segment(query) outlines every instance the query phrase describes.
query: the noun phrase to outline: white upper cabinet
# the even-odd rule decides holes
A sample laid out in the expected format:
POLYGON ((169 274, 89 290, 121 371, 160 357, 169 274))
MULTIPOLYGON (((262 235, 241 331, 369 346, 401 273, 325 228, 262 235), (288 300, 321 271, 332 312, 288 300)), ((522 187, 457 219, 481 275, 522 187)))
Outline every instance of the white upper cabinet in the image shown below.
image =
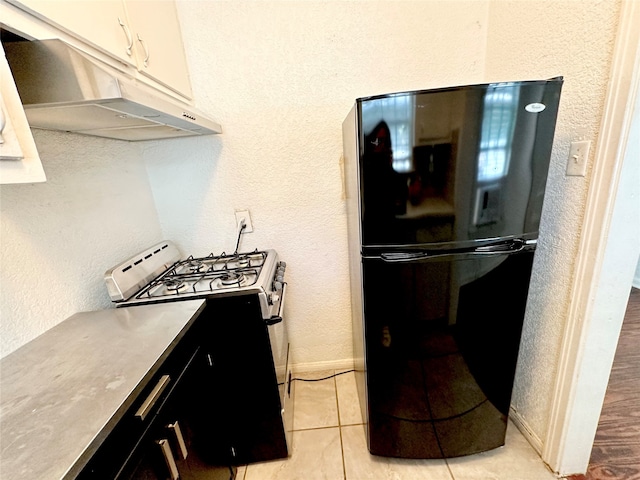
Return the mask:
POLYGON ((123 62, 135 66, 136 59, 133 50, 133 35, 130 29, 124 4, 122 0, 102 0, 98 1, 70 0, 53 1, 49 0, 9 0, 9 2, 60 28, 66 32, 82 38, 104 52, 114 56, 123 62))
POLYGON ((0 46, 0 184, 25 183, 33 183, 46 181, 45 175, 20 99, 10 70, 4 54, 4 50, 0 46))
POLYGON ((11 3, 63 31, 84 41, 129 67, 187 99, 192 99, 190 83, 179 23, 174 1, 168 0, 101 0, 97 1, 77 0, 7 0, 11 3))
POLYGON ((174 1, 126 0, 126 7, 129 20, 132 26, 138 70, 142 73, 161 82, 170 88, 191 98, 191 90, 180 27, 174 1))

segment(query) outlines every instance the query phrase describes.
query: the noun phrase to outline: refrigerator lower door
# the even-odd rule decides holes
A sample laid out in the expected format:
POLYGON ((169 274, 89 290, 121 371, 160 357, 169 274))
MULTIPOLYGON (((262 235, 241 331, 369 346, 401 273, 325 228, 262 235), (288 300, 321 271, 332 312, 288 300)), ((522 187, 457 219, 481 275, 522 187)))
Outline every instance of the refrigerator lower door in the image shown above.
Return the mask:
POLYGON ((358 375, 360 391, 366 391, 366 417, 369 449, 373 455, 410 458, 448 458, 490 450, 504 444, 508 414, 533 259, 533 250, 524 250, 511 254, 445 256, 411 262, 391 262, 378 258, 363 258, 363 324, 358 330, 364 334, 355 340, 365 352, 364 375, 358 375))

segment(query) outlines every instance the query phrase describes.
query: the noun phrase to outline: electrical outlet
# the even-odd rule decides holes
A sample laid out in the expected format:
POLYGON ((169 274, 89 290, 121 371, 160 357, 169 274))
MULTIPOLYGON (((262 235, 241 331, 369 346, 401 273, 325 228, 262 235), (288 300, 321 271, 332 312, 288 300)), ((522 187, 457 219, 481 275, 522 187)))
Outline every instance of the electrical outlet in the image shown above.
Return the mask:
POLYGON ((244 220, 246 227, 244 230, 244 233, 249 233, 253 231, 253 228, 251 220, 249 210, 235 210, 236 221, 236 225, 239 230, 242 220, 244 220))
POLYGON ((586 174, 587 164, 590 146, 590 140, 572 141, 569 155, 566 173, 567 176, 585 176, 586 174))

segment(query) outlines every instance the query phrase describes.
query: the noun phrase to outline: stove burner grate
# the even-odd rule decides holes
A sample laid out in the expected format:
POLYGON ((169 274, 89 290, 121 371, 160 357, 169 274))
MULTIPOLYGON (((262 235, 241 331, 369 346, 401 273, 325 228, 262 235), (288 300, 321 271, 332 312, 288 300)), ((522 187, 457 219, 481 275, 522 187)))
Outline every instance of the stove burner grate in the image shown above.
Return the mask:
POLYGON ((256 250, 232 255, 224 253, 217 255, 211 254, 205 257, 190 257, 176 263, 158 278, 147 285, 135 296, 139 299, 157 299, 179 295, 205 295, 209 293, 218 294, 223 294, 239 289, 250 287, 258 282, 262 269, 266 263, 268 252, 256 250))

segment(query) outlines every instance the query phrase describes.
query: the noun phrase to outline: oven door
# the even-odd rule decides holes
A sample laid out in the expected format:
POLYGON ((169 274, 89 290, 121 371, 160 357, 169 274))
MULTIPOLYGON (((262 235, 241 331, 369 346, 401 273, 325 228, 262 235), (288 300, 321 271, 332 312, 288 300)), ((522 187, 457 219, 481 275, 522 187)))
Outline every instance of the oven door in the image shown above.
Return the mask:
POLYGON ((281 408, 281 412, 285 429, 286 439, 288 450, 291 452, 293 423, 293 390, 292 375, 289 354, 289 344, 284 315, 284 308, 287 285, 285 282, 279 296, 279 302, 277 314, 265 321, 269 337, 277 381, 281 408))

